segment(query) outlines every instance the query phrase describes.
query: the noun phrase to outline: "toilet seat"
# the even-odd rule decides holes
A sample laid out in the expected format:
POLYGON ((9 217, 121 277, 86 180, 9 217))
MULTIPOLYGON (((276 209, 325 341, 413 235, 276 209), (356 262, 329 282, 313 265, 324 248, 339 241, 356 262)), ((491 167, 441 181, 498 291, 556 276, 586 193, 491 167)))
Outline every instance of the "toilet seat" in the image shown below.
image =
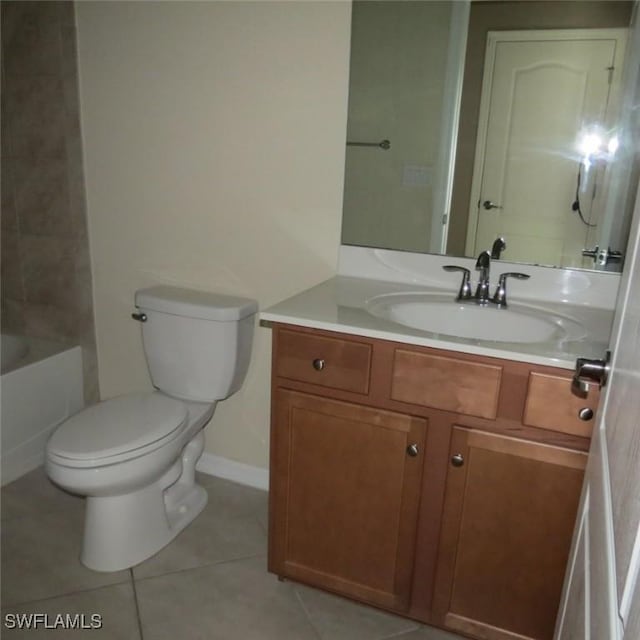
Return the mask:
POLYGON ((47 455, 53 461, 66 466, 80 467, 113 464, 153 451, 179 435, 188 421, 189 413, 185 403, 157 392, 120 396, 94 405, 71 417, 54 432, 47 445, 47 455))

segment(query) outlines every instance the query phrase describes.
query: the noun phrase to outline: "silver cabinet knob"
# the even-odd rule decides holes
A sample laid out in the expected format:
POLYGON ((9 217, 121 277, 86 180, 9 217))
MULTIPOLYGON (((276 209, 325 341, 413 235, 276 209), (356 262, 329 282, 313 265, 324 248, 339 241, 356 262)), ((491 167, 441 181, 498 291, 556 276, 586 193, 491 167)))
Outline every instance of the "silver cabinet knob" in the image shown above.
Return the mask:
POLYGON ((140 322, 146 322, 147 318, 146 314, 141 312, 142 313, 132 313, 131 316, 134 319, 140 322))
POLYGON ((593 417, 593 411, 592 409, 588 407, 583 407, 585 408, 580 409, 578 413, 578 416, 580 420, 585 421, 590 421, 593 417))
POLYGON ((409 445, 406 450, 407 454, 412 457, 416 457, 418 455, 419 451, 418 445, 414 443, 409 445))
POLYGON ((458 454, 453 455, 451 459, 451 464, 455 467, 459 467, 463 466, 464 462, 464 458, 463 455, 458 453, 458 454))
POLYGON ((318 358, 313 360, 312 364, 313 368, 317 371, 320 371, 324 369, 326 364, 324 359, 318 358))

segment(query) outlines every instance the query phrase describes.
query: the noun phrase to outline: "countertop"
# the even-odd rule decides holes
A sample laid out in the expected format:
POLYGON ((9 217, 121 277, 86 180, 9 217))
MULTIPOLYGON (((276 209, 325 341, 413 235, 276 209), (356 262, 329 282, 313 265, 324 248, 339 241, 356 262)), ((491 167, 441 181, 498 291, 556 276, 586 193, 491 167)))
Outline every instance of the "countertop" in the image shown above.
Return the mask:
MULTIPOLYGON (((275 322, 436 348, 563 368, 573 370, 577 357, 602 358, 607 348, 613 315, 611 310, 583 305, 578 306, 566 303, 530 300, 522 301, 523 305, 534 306, 579 321, 585 329, 585 336, 572 340, 558 340, 538 343, 504 342, 463 338, 415 329, 372 315, 367 309, 372 299, 382 295, 402 293, 421 293, 450 295, 453 303, 457 291, 435 287, 342 276, 337 276, 263 310, 259 315, 262 324, 275 322)), ((521 302, 516 298, 508 300, 514 307, 521 302)))

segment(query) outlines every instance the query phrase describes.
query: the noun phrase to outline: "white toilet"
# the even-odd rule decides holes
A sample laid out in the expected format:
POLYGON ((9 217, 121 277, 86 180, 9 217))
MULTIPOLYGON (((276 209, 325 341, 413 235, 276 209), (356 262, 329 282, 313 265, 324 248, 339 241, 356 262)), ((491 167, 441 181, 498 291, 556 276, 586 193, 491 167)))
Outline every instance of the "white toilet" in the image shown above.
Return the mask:
POLYGON ((49 439, 46 450, 46 469, 51 481, 70 492, 87 496, 84 537, 81 560, 87 567, 99 571, 115 571, 130 567, 150 557, 166 545, 201 512, 207 501, 207 492, 195 482, 195 466, 204 448, 203 428, 212 417, 217 401, 228 397, 240 388, 246 375, 250 357, 257 304, 254 300, 166 286, 156 286, 136 291, 135 302, 138 312, 132 316, 141 321, 143 345, 155 391, 121 396, 101 402, 80 412, 59 426, 49 439))

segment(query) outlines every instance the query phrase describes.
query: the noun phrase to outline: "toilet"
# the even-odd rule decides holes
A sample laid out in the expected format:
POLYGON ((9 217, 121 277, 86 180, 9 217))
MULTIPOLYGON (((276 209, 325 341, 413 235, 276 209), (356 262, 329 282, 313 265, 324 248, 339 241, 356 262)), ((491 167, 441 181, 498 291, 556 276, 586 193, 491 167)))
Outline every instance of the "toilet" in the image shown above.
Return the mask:
POLYGON ((81 562, 95 571, 118 571, 140 563, 163 548, 202 511, 207 501, 207 492, 195 482, 195 467, 204 447, 203 427, 212 419, 217 401, 227 398, 241 387, 249 365, 257 303, 250 299, 161 285, 139 290, 134 294, 137 313, 131 315, 141 323, 143 344, 154 391, 124 395, 100 402, 74 415, 55 430, 46 446, 46 470, 50 479, 64 490, 87 497, 81 562))

